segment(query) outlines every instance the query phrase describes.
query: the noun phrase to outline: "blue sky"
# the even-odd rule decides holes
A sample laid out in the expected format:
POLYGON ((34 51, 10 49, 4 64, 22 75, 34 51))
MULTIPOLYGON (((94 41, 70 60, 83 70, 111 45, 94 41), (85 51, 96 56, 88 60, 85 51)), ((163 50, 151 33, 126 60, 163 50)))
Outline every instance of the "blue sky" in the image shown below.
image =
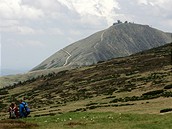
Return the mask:
POLYGON ((129 21, 142 24, 147 24, 155 28, 168 32, 172 32, 172 0, 0 0, 0 31, 1 65, 1 69, 7 69, 12 70, 17 72, 26 71, 31 69, 40 63, 48 57, 64 47, 76 41, 86 37, 100 30, 108 28, 110 26, 119 19, 122 21, 129 21))

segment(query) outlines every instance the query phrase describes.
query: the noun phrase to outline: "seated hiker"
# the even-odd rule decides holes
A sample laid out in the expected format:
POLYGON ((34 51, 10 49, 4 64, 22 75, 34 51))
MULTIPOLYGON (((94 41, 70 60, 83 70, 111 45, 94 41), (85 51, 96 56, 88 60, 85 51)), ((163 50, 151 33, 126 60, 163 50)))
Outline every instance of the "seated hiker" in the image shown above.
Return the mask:
POLYGON ((18 108, 15 103, 11 103, 11 104, 8 111, 10 116, 9 117, 10 119, 14 119, 18 118, 19 114, 18 113, 18 108))
POLYGON ((25 101, 21 100, 20 101, 19 109, 20 117, 23 118, 27 117, 30 113, 30 108, 29 110, 28 105, 25 101))

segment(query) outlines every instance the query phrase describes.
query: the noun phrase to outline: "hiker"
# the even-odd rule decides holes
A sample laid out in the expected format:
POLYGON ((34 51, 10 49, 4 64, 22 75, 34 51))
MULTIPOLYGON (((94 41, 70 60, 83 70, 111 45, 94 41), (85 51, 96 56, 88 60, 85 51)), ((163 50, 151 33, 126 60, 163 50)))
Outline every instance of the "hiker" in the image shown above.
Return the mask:
POLYGON ((21 100, 20 101, 19 109, 20 117, 20 118, 24 118, 28 116, 30 113, 30 108, 29 110, 28 105, 25 101, 21 100))
POLYGON ((11 103, 11 104, 8 111, 9 113, 9 118, 11 119, 15 119, 19 117, 18 110, 18 108, 15 103, 11 103))

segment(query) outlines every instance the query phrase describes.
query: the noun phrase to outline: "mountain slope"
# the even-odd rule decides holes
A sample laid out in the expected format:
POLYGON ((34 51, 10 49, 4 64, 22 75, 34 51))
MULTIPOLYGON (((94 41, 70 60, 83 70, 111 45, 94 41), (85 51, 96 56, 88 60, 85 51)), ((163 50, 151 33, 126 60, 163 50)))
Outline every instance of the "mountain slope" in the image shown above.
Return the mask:
POLYGON ((141 51, 146 50, 163 45, 172 41, 172 34, 168 34, 156 29, 152 28, 147 25, 143 25, 128 23, 119 23, 112 26, 107 29, 100 31, 82 40, 76 42, 62 49, 44 61, 39 65, 34 68, 33 67, 33 71, 37 70, 54 68, 58 67, 71 66, 79 66, 90 65, 98 62, 99 61, 103 61, 119 57, 124 57, 141 51))
POLYGON ((9 87, 6 87, 0 90, 0 101, 0 111, 0 116, 4 117, 7 115, 6 110, 8 107, 9 103, 14 101, 18 103, 19 98, 26 97, 30 107, 32 110, 31 116, 48 115, 67 112, 76 111, 88 111, 92 110, 97 111, 108 111, 119 112, 150 113, 154 113, 158 114, 161 109, 168 108, 169 105, 172 104, 172 84, 171 79, 172 75, 171 68, 171 57, 172 43, 157 48, 146 51, 130 56, 122 58, 118 58, 114 59, 104 62, 99 63, 95 65, 84 67, 71 70, 65 70, 57 73, 53 73, 24 81, 9 87))

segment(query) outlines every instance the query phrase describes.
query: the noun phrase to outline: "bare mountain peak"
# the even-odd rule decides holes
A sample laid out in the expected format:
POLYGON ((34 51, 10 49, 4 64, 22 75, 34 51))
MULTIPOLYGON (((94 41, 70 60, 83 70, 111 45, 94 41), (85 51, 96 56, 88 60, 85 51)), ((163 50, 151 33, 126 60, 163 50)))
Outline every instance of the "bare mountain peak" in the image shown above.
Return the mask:
POLYGON ((72 44, 57 52, 44 61, 39 65, 34 68, 33 71, 38 70, 54 68, 63 67, 73 67, 86 65, 90 65, 98 62, 99 61, 105 61, 114 58, 127 56, 135 53, 150 49, 156 47, 161 46, 167 43, 172 42, 172 34, 170 33, 166 33, 162 31, 155 29, 147 25, 142 25, 129 22, 125 21, 124 23, 120 21, 116 21, 118 22, 113 24, 113 25, 106 29, 98 32, 82 40, 80 40, 72 44))

